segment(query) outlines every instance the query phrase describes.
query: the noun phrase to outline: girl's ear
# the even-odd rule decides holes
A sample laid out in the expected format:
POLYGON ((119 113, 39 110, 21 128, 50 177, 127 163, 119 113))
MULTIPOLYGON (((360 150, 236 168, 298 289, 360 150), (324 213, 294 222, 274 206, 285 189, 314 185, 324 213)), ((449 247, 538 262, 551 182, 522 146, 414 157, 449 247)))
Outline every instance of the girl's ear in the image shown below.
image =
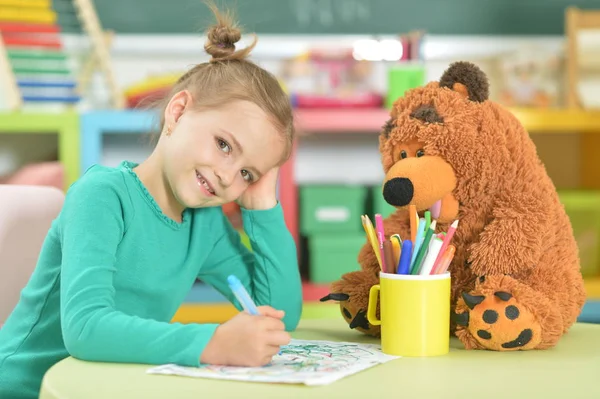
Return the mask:
POLYGON ((183 114, 186 108, 189 107, 192 101, 192 96, 188 90, 182 90, 173 95, 166 107, 164 116, 166 125, 173 125, 177 123, 183 114))

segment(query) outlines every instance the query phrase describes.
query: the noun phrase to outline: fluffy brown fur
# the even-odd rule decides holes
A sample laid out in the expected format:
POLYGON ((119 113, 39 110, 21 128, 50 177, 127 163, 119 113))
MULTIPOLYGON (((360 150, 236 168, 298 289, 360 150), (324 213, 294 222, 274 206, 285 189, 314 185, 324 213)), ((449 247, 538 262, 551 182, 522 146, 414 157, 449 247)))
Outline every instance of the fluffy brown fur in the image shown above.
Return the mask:
MULTIPOLYGON (((386 174, 383 186, 384 197, 398 210, 384 221, 385 235, 400 234, 403 239, 410 239, 409 205, 415 205, 420 216, 438 200, 442 201, 436 232, 446 231, 453 219, 459 219, 459 226, 453 238, 456 252, 450 268, 452 278, 451 303, 453 318, 451 329, 468 349, 515 350, 551 348, 576 320, 586 299, 579 265, 578 250, 567 214, 526 130, 510 112, 488 99, 487 81, 483 72, 473 64, 461 62, 450 66, 439 81, 410 91, 396 102, 379 139, 383 168, 386 174)), ((354 318, 366 313, 370 286, 378 282, 379 265, 369 243, 360 250, 359 259, 362 270, 346 274, 332 285, 332 293, 345 293, 349 297, 340 304, 343 315, 352 327, 354 318)), ((379 327, 361 323, 360 331, 378 337, 379 327)))

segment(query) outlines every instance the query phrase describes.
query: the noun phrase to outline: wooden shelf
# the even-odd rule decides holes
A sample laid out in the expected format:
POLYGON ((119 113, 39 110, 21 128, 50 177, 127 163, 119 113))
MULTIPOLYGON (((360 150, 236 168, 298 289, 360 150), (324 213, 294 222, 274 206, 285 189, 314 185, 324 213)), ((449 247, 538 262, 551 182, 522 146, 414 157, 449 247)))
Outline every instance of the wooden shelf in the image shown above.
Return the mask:
POLYGON ((600 133, 600 111, 591 111, 572 109, 534 109, 508 108, 521 122, 529 132, 558 133, 566 133, 570 132, 577 133, 600 133))
MULTIPOLYGON (((190 323, 221 323, 226 321, 237 314, 238 312, 232 304, 228 302, 226 298, 212 287, 205 284, 196 284, 176 313, 171 322, 190 323)), ((340 317, 340 310, 338 302, 326 302, 322 303, 318 300, 329 293, 329 284, 315 284, 310 282, 304 281, 302 285, 303 305, 303 318, 340 317)))
MULTIPOLYGON (((389 110, 385 109, 295 109, 295 116, 298 129, 304 134, 323 133, 379 133, 382 126, 389 117, 389 110)), ((571 109, 542 109, 508 108, 512 113, 520 120, 528 131, 534 133, 580 133, 587 132, 600 133, 600 111, 591 111, 571 109)))
POLYGON ((0 112, 0 134, 17 134, 21 135, 38 134, 53 134, 57 135, 58 143, 58 159, 64 167, 66 176, 64 189, 67 190, 70 185, 80 177, 80 118, 78 114, 71 111, 59 113, 29 112, 17 112, 0 112))
POLYGON ((592 277, 586 278, 584 279, 585 289, 588 299, 600 300, 600 276, 596 277, 592 277))
MULTIPOLYGON (((216 304, 205 304, 184 303, 180 307, 170 322, 187 324, 190 323, 223 323, 235 316, 238 312, 234 306, 228 303, 216 304)), ((334 302, 327 303, 309 302, 303 302, 302 319, 336 319, 343 320, 340 312, 340 308, 338 304, 334 302)))

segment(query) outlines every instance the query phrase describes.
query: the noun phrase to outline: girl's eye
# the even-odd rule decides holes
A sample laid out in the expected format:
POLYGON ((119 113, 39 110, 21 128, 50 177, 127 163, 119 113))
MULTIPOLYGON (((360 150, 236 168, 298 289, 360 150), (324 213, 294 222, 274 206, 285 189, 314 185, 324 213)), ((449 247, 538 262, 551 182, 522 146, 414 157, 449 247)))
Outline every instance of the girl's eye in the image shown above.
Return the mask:
POLYGON ((404 150, 402 150, 400 154, 400 158, 403 159, 407 158, 407 156, 408 156, 406 151, 404 150))
POLYGON ((227 153, 231 152, 231 148, 229 144, 225 141, 221 139, 217 139, 217 143, 219 148, 224 152, 227 153))
POLYGON ((246 170, 242 170, 241 172, 242 176, 246 181, 251 182, 253 181, 253 177, 251 173, 246 170))
POLYGON ((418 157, 421 157, 425 155, 425 154, 423 149, 419 149, 416 153, 417 158, 418 157))

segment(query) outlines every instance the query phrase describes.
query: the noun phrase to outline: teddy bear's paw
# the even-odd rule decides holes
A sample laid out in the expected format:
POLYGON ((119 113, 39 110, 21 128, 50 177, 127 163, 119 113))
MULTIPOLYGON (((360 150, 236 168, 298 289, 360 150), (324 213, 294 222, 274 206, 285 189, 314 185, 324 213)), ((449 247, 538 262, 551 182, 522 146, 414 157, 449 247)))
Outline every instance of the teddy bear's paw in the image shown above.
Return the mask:
POLYGON ((351 301, 349 295, 344 293, 331 293, 320 299, 321 302, 331 301, 338 301, 340 306, 341 313, 344 319, 348 324, 350 329, 354 329, 367 335, 376 336, 376 337, 380 335, 380 327, 378 326, 372 325, 368 322, 366 309, 359 308, 351 301))
POLYGON ((527 350, 536 348, 541 340, 541 325, 530 311, 519 303, 511 293, 503 291, 497 291, 486 296, 479 293, 462 293, 462 297, 457 302, 456 313, 453 312, 453 320, 458 326, 456 334, 465 345, 466 349, 486 349, 500 351, 527 350))

